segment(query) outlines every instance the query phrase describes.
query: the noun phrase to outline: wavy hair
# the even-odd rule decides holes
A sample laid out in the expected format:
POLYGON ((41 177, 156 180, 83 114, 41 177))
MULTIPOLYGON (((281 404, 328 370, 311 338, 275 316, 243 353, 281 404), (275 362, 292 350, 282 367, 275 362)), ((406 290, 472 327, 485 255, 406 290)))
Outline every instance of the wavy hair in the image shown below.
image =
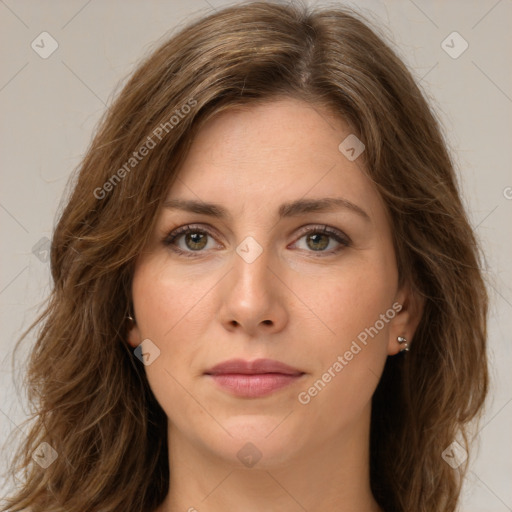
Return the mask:
POLYGON ((52 291, 43 313, 29 329, 38 329, 25 378, 26 390, 31 407, 30 430, 15 455, 11 470, 18 487, 1 510, 43 512, 152 511, 164 500, 169 486, 165 414, 152 394, 145 373, 126 342, 134 264, 152 230, 158 211, 200 126, 219 112, 290 96, 324 107, 344 120, 365 144, 364 168, 377 187, 389 212, 401 284, 408 284, 424 301, 424 310, 410 353, 389 357, 372 403, 370 454, 371 489, 385 512, 451 512, 456 509, 466 465, 453 470, 440 455, 456 439, 469 452, 469 421, 479 417, 488 389, 486 346, 487 293, 479 266, 481 253, 461 199, 453 162, 439 121, 415 80, 386 39, 364 16, 346 7, 313 7, 266 2, 250 2, 232 6, 190 22, 147 54, 104 114, 76 174, 72 189, 56 224, 51 243, 52 291), (41 442, 46 442, 58 452, 58 458, 45 470, 33 462, 32 455, 41 442))

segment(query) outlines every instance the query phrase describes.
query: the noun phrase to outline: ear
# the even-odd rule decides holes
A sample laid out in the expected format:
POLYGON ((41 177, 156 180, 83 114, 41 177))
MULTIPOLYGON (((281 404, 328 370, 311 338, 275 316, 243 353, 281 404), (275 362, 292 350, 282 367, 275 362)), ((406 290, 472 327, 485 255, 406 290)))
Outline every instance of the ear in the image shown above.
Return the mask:
POLYGON ((403 286, 397 293, 393 309, 399 310, 395 316, 390 322, 388 345, 388 355, 395 355, 401 350, 401 346, 396 339, 400 336, 405 338, 409 347, 412 345, 414 335, 422 317, 425 302, 423 297, 416 293, 408 286, 403 286), (400 310, 398 305, 401 306, 400 310))
POLYGON ((127 342, 132 348, 136 348, 138 346, 142 343, 142 339, 139 328, 137 325, 135 320, 128 319, 129 324, 129 328, 127 336, 127 342))

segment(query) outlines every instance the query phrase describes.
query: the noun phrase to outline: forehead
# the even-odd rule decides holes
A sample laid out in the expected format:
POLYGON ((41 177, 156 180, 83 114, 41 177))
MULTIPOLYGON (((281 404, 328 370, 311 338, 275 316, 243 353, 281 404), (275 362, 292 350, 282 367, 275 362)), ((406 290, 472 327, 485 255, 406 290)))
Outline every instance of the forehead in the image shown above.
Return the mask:
POLYGON ((380 197, 371 181, 366 175, 360 159, 350 161, 339 149, 340 144, 351 132, 349 126, 339 117, 320 107, 293 98, 285 98, 265 103, 223 112, 205 123, 197 133, 186 159, 179 170, 179 179, 173 184, 167 199, 186 199, 227 204, 229 210, 231 204, 235 213, 290 202, 299 198, 340 197, 354 204, 365 203, 367 209, 382 207, 380 197))

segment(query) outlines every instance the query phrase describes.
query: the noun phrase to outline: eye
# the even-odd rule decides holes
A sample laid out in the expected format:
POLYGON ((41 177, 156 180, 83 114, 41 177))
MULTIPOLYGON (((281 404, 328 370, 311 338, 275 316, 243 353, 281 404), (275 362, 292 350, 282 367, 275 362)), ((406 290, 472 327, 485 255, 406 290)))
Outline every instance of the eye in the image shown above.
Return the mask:
MULTIPOLYGON (((193 257, 198 256, 206 250, 220 247, 214 243, 210 243, 214 236, 211 232, 203 227, 192 225, 184 225, 170 232, 163 240, 164 245, 168 247, 173 251, 181 255, 188 257, 193 257)), ((305 247, 297 247, 301 250, 314 253, 325 254, 334 254, 351 245, 351 241, 349 237, 339 230, 324 225, 324 226, 307 227, 301 230, 299 239, 291 245, 292 247, 298 245, 304 238, 305 242, 305 247)))
POLYGON ((163 243, 175 252, 192 257, 196 255, 194 253, 203 252, 203 249, 210 249, 208 237, 213 238, 213 235, 209 231, 204 228, 197 227, 192 225, 187 225, 176 229, 170 233, 164 238, 163 243))
POLYGON ((300 241, 304 239, 305 243, 305 247, 298 247, 301 249, 311 252, 333 254, 338 252, 344 248, 350 246, 351 244, 350 238, 342 232, 334 228, 326 226, 317 226, 313 228, 309 227, 302 231, 302 236, 293 245, 298 245, 300 241))

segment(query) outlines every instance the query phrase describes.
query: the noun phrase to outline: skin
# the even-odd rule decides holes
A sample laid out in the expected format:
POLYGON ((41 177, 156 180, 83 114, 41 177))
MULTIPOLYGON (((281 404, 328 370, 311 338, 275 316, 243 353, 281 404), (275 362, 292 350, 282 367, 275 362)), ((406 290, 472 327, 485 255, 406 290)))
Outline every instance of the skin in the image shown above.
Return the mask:
POLYGON ((145 369, 151 388, 168 417, 170 492, 157 512, 242 510, 246 512, 267 511, 379 511, 369 486, 369 428, 372 396, 388 356, 399 352, 398 335, 411 340, 420 318, 420 307, 408 288, 399 288, 397 266, 389 222, 382 199, 362 170, 361 158, 351 162, 337 148, 351 131, 342 120, 319 107, 285 97, 262 105, 220 114, 201 128, 173 186, 168 192, 168 199, 191 199, 220 204, 230 213, 225 219, 173 209, 161 209, 149 243, 137 261, 132 287, 136 322, 129 334, 129 343, 133 348, 149 338, 161 352, 145 369), (305 372, 300 379, 273 394, 260 398, 236 398, 218 387, 203 373, 215 364, 233 358, 251 360, 270 357, 305 372), (299 402, 298 395, 312 386, 348 349, 360 333, 374 324, 396 302, 403 309, 390 320, 306 405, 299 402), (278 207, 286 201, 341 196, 366 212, 368 219, 345 207, 279 219, 278 207), (183 235, 173 242, 193 258, 178 254, 162 242, 171 231, 191 223, 213 234, 200 240, 183 235), (302 227, 316 228, 329 225, 351 238, 347 247, 330 236, 303 233, 302 227), (250 235, 263 251, 249 264, 235 250, 250 235), (236 455, 248 443, 244 451, 261 457, 253 467, 246 466, 236 455))

